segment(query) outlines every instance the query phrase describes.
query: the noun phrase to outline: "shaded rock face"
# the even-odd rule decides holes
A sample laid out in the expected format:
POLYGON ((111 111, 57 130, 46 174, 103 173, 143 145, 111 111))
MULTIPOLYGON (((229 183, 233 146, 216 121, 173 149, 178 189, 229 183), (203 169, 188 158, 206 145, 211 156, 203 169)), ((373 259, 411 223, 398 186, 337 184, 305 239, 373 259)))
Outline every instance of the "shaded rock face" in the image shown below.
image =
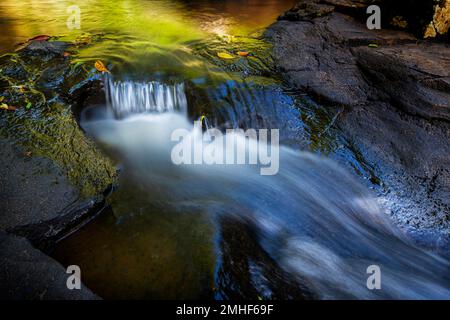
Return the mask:
POLYGON ((302 20, 306 18, 313 18, 323 16, 329 14, 334 11, 352 15, 362 21, 367 19, 366 9, 370 5, 376 4, 381 8, 382 29, 396 28, 408 30, 420 38, 436 38, 450 40, 448 33, 450 25, 450 0, 399 0, 395 1, 385 0, 302 0, 295 7, 280 16, 280 20, 302 20))
POLYGON ((70 49, 70 43, 55 41, 30 41, 14 53, 3 55, 0 59, 0 96, 3 103, 16 108, 15 110, 0 110, 0 159, 3 164, 0 168, 0 236, 0 267, 1 299, 48 299, 97 298, 86 288, 79 292, 69 292, 65 286, 66 271, 57 263, 34 247, 44 250, 61 237, 75 229, 98 212, 104 205, 103 194, 115 180, 116 170, 112 162, 101 153, 79 127, 72 110, 90 96, 89 88, 97 87, 96 95, 103 95, 99 86, 99 75, 81 65, 73 65, 65 52, 70 49), (16 239, 12 234, 26 237, 16 239))
MULTIPOLYGON (((79 66, 73 66, 63 54, 70 44, 61 42, 33 41, 15 54, 5 55, 0 59, 1 77, 0 95, 4 103, 17 107, 15 111, 1 111, 0 116, 0 133, 5 151, 2 155, 4 163, 11 164, 9 171, 5 169, 2 179, 2 186, 11 197, 33 197, 33 189, 51 198, 53 190, 68 189, 60 194, 61 199, 50 200, 56 203, 54 208, 41 208, 37 204, 32 211, 60 211, 62 204, 68 205, 77 200, 85 199, 99 195, 114 181, 115 169, 111 162, 97 149, 92 141, 86 137, 78 125, 71 111, 71 107, 77 104, 77 97, 68 95, 69 89, 92 76, 79 66), (12 186, 7 185, 18 179, 12 178, 19 175, 23 178, 17 181, 17 191, 29 191, 12 193, 12 186), (44 185, 48 185, 48 189, 36 190, 44 185), (32 180, 39 176, 43 176, 33 183, 32 180), (53 183, 45 183, 46 179, 53 183), (14 168, 12 164, 18 164, 14 168)), ((87 91, 90 85, 86 85, 78 91, 87 91)), ((41 204, 46 201, 36 201, 41 204)))
MULTIPOLYGON (((419 238, 428 237, 433 244, 429 246, 448 248, 450 227, 450 99, 450 46, 444 43, 431 43, 420 41, 412 35, 398 30, 368 30, 364 21, 360 20, 349 5, 349 11, 335 10, 325 16, 319 15, 293 21, 280 21, 272 25, 266 34, 274 46, 273 51, 278 69, 290 87, 309 94, 317 100, 329 106, 330 111, 336 114, 335 130, 352 148, 358 152, 381 180, 380 189, 380 200, 396 222, 419 238), (429 236, 438 232, 438 236, 429 236)), ((334 1, 320 1, 328 5, 334 1)))
POLYGON ((32 246, 26 239, 7 234, 0 231, 0 299, 5 300, 95 300, 100 299, 88 289, 82 285, 80 290, 69 290, 66 285, 67 279, 70 276, 61 265, 32 246))

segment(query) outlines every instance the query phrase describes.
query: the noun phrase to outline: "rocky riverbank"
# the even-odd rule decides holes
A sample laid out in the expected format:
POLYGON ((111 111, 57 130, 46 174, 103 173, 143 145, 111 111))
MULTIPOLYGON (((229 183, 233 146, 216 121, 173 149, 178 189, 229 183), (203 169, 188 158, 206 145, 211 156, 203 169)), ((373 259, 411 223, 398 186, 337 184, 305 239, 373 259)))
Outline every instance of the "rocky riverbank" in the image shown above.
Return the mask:
POLYGON ((335 128, 341 132, 344 138, 370 165, 381 182, 380 200, 397 224, 409 232, 417 240, 448 254, 450 229, 450 49, 447 43, 420 39, 407 31, 395 29, 368 30, 360 12, 367 6, 361 1, 320 1, 304 0, 279 18, 265 34, 273 45, 273 53, 279 71, 283 76, 288 86, 298 91, 305 92, 328 106, 336 115, 335 128))
POLYGON ((72 64, 69 51, 74 44, 49 40, 44 37, 27 42, 18 52, 0 56, 0 96, 3 107, 0 111, 1 159, 0 174, 0 248, 0 298, 29 299, 91 299, 97 297, 88 289, 69 291, 66 287, 67 276, 64 267, 37 249, 45 251, 58 239, 69 233, 85 221, 99 212, 104 205, 104 194, 114 181, 116 173, 113 165, 84 134, 77 124, 73 110, 88 97, 89 87, 98 83, 99 75, 81 64, 72 64))

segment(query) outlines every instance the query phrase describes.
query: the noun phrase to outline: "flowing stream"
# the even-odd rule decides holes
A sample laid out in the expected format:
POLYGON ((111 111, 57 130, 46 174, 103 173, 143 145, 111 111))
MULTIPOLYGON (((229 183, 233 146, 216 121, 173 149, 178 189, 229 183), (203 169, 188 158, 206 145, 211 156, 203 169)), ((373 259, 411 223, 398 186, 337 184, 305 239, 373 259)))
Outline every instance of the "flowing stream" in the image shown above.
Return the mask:
MULTIPOLYGON (((203 231, 200 242, 211 242, 224 217, 245 224, 255 236, 253 240, 294 280, 304 283, 318 298, 395 298, 400 299, 449 298, 449 262, 413 246, 390 223, 388 217, 381 212, 375 199, 357 180, 334 162, 308 152, 295 151, 288 147, 281 147, 279 171, 276 175, 262 176, 257 165, 175 165, 171 160, 171 152, 176 142, 170 140, 173 130, 182 128, 191 132, 188 139, 204 141, 203 151, 212 146, 225 154, 230 146, 205 140, 200 127, 194 126, 182 110, 176 111, 171 106, 176 97, 185 102, 179 85, 170 86, 136 83, 121 87, 123 95, 130 98, 125 100, 114 95, 107 110, 81 123, 84 129, 101 143, 108 146, 120 159, 128 179, 139 183, 148 201, 163 209, 176 220, 179 214, 197 215, 202 211, 201 223, 190 220, 190 228, 204 227, 204 223, 213 225, 211 233, 203 231), (368 290, 366 268, 376 264, 382 271, 382 290, 368 290), (155 95, 168 97, 158 101, 169 103, 167 107, 152 108, 150 113, 145 106, 151 104, 155 95), (134 102, 145 100, 137 111, 134 102), (149 94, 142 87, 153 89, 149 94)), ((251 156, 264 146, 259 141, 252 148, 247 137, 238 133, 230 133, 225 138, 247 141, 235 147, 251 156)), ((255 283, 267 298, 273 297, 269 287, 272 280, 254 271, 255 283)), ((117 84, 109 80, 107 93, 117 89, 117 84)), ((211 243, 212 251, 220 255, 221 247, 211 243)), ((189 259, 197 259, 195 247, 188 247, 192 255, 189 259)))
MULTIPOLYGON (((92 65, 98 59, 103 60, 113 75, 104 77, 105 105, 88 106, 82 113, 80 125, 117 164, 120 172, 118 187, 107 199, 108 205, 93 221, 58 243, 52 256, 65 265, 80 265, 85 285, 104 298, 206 299, 300 299, 311 298, 334 299, 390 298, 403 299, 448 299, 450 295, 450 265, 448 260, 415 246, 398 229, 391 225, 389 218, 379 207, 372 188, 382 188, 371 169, 332 127, 338 113, 327 110, 307 97, 285 89, 272 70, 269 46, 261 36, 264 29, 295 2, 286 0, 211 1, 80 0, 76 2, 81 11, 81 29, 67 29, 69 1, 45 0, 3 0, 0 4, 0 19, 3 23, 0 44, 0 53, 13 50, 15 45, 39 34, 49 34, 61 40, 88 43, 71 54, 72 62, 92 65), (209 128, 216 128, 222 132, 229 128, 280 129, 279 169, 276 175, 262 176, 258 165, 175 165, 170 157, 176 142, 170 139, 173 130, 184 128, 192 142, 203 142, 202 128, 193 124, 204 115, 209 128), (375 265, 381 269, 381 290, 369 290, 367 267, 375 265), (217 52, 235 53, 241 50, 251 52, 249 56, 225 60, 218 57, 217 52)), ((236 147, 250 156, 268 146, 263 142, 253 143, 239 132, 225 136, 243 142, 236 147)), ((205 142, 204 150, 228 152, 227 146, 205 142)))

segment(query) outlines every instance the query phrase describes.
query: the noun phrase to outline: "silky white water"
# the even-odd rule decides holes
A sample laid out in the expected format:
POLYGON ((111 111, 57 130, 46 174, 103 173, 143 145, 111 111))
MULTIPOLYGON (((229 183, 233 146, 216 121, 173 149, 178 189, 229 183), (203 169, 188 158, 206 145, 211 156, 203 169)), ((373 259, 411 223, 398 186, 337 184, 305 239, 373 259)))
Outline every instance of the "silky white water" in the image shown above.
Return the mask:
POLYGON ((156 82, 115 81, 107 74, 105 77, 105 87, 107 106, 114 112, 117 117, 123 117, 133 113, 154 112, 158 113, 167 112, 176 112, 187 113, 187 103, 183 83, 171 85, 156 82))
MULTIPOLYGON (((381 212, 374 197, 355 178, 332 161, 307 152, 299 152, 286 147, 280 147, 279 173, 273 176, 260 176, 258 165, 175 165, 171 160, 171 151, 175 144, 170 138, 173 130, 183 128, 192 131, 191 139, 203 139, 183 112, 145 113, 136 113, 122 119, 114 115, 121 107, 128 115, 133 109, 133 99, 117 101, 113 110, 93 119, 82 121, 82 127, 100 142, 115 150, 120 156, 125 170, 148 187, 149 197, 169 208, 200 208, 207 211, 212 215, 232 215, 250 225, 256 234, 261 247, 285 270, 294 278, 307 279, 312 290, 324 299, 374 299, 378 298, 411 299, 450 299, 450 265, 447 260, 416 247, 405 239, 398 230, 391 225, 388 217, 381 212), (369 290, 365 284, 369 276, 365 271, 372 264, 381 268, 381 290, 369 290)), ((130 85, 129 89, 136 95, 143 95, 140 86, 130 85)), ((257 152, 247 146, 245 152, 257 152)))

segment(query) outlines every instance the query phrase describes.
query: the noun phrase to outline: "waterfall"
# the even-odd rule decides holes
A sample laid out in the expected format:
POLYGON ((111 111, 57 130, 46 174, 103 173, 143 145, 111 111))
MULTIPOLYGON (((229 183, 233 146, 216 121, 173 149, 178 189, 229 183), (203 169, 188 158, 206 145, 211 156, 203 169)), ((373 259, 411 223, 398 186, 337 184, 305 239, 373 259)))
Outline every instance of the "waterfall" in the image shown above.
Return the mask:
POLYGON ((187 113, 187 101, 183 83, 175 84, 166 84, 154 81, 149 82, 121 81, 114 81, 110 75, 106 75, 105 82, 105 87, 107 106, 112 109, 117 118, 123 118, 131 114, 142 113, 157 113, 172 112, 187 113))

